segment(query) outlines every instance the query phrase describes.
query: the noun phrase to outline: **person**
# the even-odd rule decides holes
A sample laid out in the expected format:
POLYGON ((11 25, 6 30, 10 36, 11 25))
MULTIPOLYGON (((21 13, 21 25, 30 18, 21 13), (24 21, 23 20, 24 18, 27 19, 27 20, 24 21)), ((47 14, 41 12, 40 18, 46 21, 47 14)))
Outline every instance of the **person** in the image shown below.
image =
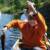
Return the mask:
POLYGON ((4 29, 2 30, 6 30, 9 29, 13 27, 19 28, 22 33, 22 39, 21 40, 22 44, 20 45, 19 46, 20 49, 23 50, 46 50, 46 46, 43 42, 42 39, 47 30, 47 26, 45 20, 46 19, 44 19, 42 14, 38 12, 34 6, 34 3, 33 3, 29 1, 27 1, 27 12, 28 16, 27 14, 28 20, 25 21, 17 19, 13 20, 7 24, 6 24, 4 29))
MULTIPOLYGON (((43 39, 42 39, 45 44, 46 44, 48 50, 48 46, 50 49, 50 44, 48 40, 47 33, 47 31, 44 35, 43 39)), ((24 20, 28 20, 28 18, 26 14, 27 12, 25 8, 23 12, 25 13, 22 14, 20 19, 26 21, 24 20)))
MULTIPOLYGON (((23 13, 24 12, 23 14, 22 14, 20 19, 26 21, 24 20, 28 20, 28 18, 26 14, 27 14, 27 9, 24 9, 23 13)), ((50 44, 48 40, 47 33, 47 31, 44 35, 44 39, 43 37, 44 40, 43 40, 47 47, 48 45, 50 48, 50 44)), ((35 4, 34 3, 34 5, 35 5, 35 4)))

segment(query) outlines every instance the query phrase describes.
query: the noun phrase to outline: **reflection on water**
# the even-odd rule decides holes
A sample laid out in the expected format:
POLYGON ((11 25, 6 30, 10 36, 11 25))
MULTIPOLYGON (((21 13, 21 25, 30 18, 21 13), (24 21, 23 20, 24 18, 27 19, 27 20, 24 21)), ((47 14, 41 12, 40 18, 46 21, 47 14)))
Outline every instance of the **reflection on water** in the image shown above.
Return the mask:
MULTIPOLYGON (((17 38, 11 38, 13 37, 11 36, 16 37, 18 36, 19 34, 18 35, 16 33, 18 32, 14 31, 13 30, 15 29, 11 29, 11 31, 9 30, 5 32, 6 38, 5 46, 5 50, 11 50, 11 48, 15 42, 17 38), (14 35, 17 35, 17 36, 16 36, 14 35), (15 34, 13 34, 13 33, 14 33, 15 34)), ((2 14, 0 11, 0 29, 2 29, 5 24, 6 24, 13 19, 14 16, 9 14, 2 14)), ((1 39, 0 42, 0 50, 2 50, 1 45, 1 39)), ((1 37, 1 33, 0 31, 0 35, 1 37)))

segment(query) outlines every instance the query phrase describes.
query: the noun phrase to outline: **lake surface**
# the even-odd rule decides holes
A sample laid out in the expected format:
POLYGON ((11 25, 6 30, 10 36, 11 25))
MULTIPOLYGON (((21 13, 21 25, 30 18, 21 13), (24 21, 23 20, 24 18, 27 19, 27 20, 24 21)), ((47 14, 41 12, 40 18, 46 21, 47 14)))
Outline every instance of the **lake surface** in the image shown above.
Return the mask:
MULTIPOLYGON (((15 29, 9 29, 11 30, 7 30, 5 33, 6 37, 5 48, 5 50, 11 50, 12 47, 17 39, 20 35, 19 34, 19 30, 15 29), (15 31, 14 32, 14 30, 15 30, 15 31)), ((0 12, 0 29, 4 28, 2 27, 5 26, 9 21, 13 20, 14 16, 15 15, 8 14, 4 14, 0 12)), ((1 43, 1 39, 0 42, 0 50, 2 50, 1 43)), ((2 33, 1 31, 0 34, 0 38, 2 34, 2 33)))

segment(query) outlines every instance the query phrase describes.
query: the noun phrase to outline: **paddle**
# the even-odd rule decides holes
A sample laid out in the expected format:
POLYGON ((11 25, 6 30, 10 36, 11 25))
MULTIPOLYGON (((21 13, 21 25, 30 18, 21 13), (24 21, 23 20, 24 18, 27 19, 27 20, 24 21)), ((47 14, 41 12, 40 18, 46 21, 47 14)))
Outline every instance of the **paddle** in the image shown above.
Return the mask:
POLYGON ((0 30, 2 32, 1 39, 2 50, 6 50, 4 49, 5 47, 5 32, 2 30, 0 30))

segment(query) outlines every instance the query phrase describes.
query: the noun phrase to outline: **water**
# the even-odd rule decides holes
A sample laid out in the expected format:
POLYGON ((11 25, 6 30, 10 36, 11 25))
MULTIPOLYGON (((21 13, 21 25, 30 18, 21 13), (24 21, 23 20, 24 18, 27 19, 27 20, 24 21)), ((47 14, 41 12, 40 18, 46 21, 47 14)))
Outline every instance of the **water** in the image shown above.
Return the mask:
MULTIPOLYGON (((17 37, 19 37, 19 31, 17 31, 17 29, 15 29, 15 32, 14 29, 10 29, 10 30, 8 30, 5 32, 5 35, 6 35, 5 50, 11 50, 12 47, 17 39, 17 37), (15 36, 15 35, 17 35, 15 36), (17 34, 16 34, 17 33, 17 34), (16 38, 15 38, 16 37, 16 38)), ((0 12, 0 29, 2 29, 4 25, 5 26, 7 23, 13 19, 14 16, 10 14, 3 14, 0 12)), ((1 48, 1 40, 0 40, 0 50, 2 50, 2 48, 1 48)), ((2 32, 0 32, 0 37, 2 32)))

